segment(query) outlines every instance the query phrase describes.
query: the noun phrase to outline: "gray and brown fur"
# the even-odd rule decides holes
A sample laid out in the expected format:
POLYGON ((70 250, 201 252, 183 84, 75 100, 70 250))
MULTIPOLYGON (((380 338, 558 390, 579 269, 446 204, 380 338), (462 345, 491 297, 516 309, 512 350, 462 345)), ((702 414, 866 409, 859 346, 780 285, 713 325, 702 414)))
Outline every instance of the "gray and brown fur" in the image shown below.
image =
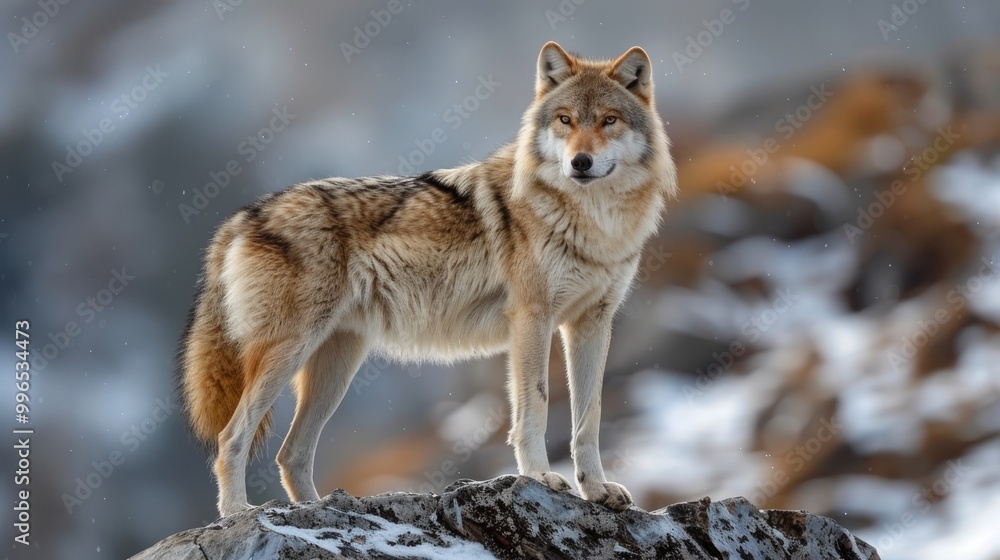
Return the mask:
POLYGON ((268 412, 282 389, 291 381, 298 401, 293 424, 278 454, 283 483, 293 501, 319 499, 311 471, 321 429, 339 404, 361 362, 372 351, 400 360, 452 361, 510 351, 511 437, 519 470, 561 491, 570 488, 567 479, 549 470, 544 441, 547 401, 547 367, 551 334, 558 329, 562 335, 571 392, 576 480, 584 498, 624 510, 632 501, 624 487, 605 481, 598 448, 603 368, 611 336, 612 317, 628 291, 645 240, 655 232, 666 201, 676 191, 675 173, 662 124, 654 108, 650 61, 638 46, 613 61, 589 61, 572 56, 550 42, 539 56, 535 100, 526 112, 517 140, 481 162, 413 177, 336 178, 300 184, 261 199, 228 219, 218 230, 207 253, 201 289, 181 351, 182 388, 195 435, 218 449, 215 467, 222 515, 247 507, 244 471, 251 448, 265 436, 268 412))

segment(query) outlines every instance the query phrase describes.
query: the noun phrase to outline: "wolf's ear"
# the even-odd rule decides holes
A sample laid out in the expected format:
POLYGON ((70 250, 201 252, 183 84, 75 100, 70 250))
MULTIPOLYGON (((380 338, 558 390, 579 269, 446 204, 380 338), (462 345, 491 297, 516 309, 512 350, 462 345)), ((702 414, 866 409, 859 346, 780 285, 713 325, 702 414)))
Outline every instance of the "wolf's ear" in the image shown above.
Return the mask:
POLYGON ((536 82, 536 95, 540 97, 573 75, 575 71, 575 67, 572 57, 555 42, 550 41, 543 46, 539 55, 536 82))
POLYGON ((611 67, 611 77, 622 84, 631 92, 647 102, 652 99, 653 91, 653 84, 650 59, 643 49, 637 46, 631 48, 624 54, 614 61, 611 67))

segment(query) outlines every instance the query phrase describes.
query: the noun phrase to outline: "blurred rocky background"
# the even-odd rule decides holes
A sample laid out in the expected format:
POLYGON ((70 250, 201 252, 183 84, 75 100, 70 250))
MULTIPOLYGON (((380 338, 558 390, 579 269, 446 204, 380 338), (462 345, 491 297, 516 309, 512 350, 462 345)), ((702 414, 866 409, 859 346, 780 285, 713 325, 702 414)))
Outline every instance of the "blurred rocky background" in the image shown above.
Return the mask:
MULTIPOLYGON (((589 56, 614 56, 638 43, 654 60, 658 107, 672 139, 683 191, 645 255, 633 294, 620 313, 606 374, 602 442, 608 476, 629 486, 641 508, 653 509, 676 501, 744 496, 760 508, 804 509, 831 517, 890 559, 1000 559, 1000 297, 1000 4, 990 1, 761 2, 757 0, 614 4, 591 1, 299 3, 33 0, 8 2, 1 8, 7 45, 0 49, 0 315, 4 325, 32 321, 31 545, 6 548, 5 558, 122 558, 168 535, 215 519, 215 489, 203 453, 190 442, 174 396, 173 355, 194 291, 201 251, 221 219, 259 195, 308 178, 418 172, 478 159, 513 137, 531 94, 536 52, 547 39, 589 56)), ((339 487, 359 496, 398 489, 439 493, 457 478, 483 479, 516 470, 508 446, 503 359, 448 366, 366 363, 324 434, 316 469, 321 493, 339 487)), ((556 469, 569 476, 569 409, 559 352, 553 353, 548 449, 556 469)), ((287 395, 278 402, 275 437, 247 474, 253 502, 284 497, 273 461, 294 406, 287 395)), ((13 435, 8 437, 0 504, 15 503, 13 435)), ((0 385, 13 429, 13 382, 0 385)), ((13 544, 12 522, 4 522, 0 534, 13 544)), ((6 368, 13 378, 13 328, 6 368)))

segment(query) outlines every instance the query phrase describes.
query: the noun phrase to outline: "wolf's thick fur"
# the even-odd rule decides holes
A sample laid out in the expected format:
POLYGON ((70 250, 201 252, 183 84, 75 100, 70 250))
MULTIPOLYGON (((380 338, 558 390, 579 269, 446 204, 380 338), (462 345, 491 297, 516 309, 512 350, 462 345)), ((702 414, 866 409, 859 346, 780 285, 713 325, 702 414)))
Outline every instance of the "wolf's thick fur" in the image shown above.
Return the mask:
POLYGON ((570 488, 565 478, 550 471, 545 448, 548 358, 552 333, 559 328, 566 356, 572 408, 572 447, 578 486, 584 498, 624 510, 632 501, 624 487, 606 481, 598 449, 602 378, 613 318, 635 274, 644 242, 655 232, 666 201, 676 190, 675 170, 663 127, 654 107, 651 65, 645 52, 636 46, 614 61, 581 60, 549 42, 539 55, 535 99, 525 114, 517 140, 480 163, 410 177, 338 178, 304 183, 262 198, 223 223, 208 250, 201 290, 181 352, 182 386, 194 433, 219 451, 214 465, 219 487, 219 509, 223 516, 248 507, 244 476, 249 453, 266 431, 266 416, 283 387, 292 381, 298 402, 292 426, 277 456, 284 486, 294 501, 319 499, 312 477, 315 450, 323 426, 339 404, 360 364, 371 350, 403 360, 454 360, 509 350, 510 436, 519 470, 561 491, 570 488))

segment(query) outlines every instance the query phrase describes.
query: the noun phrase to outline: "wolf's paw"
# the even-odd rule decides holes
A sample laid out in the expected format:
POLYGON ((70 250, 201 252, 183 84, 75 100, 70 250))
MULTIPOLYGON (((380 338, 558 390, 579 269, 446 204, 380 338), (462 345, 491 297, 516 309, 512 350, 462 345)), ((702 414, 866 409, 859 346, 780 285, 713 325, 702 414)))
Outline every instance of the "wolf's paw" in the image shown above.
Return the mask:
POLYGON ((615 511, 621 512, 629 508, 633 502, 632 496, 625 487, 620 484, 612 482, 599 482, 595 484, 581 485, 581 496, 587 500, 603 504, 615 511))
POLYGON ((249 503, 243 502, 241 503, 233 503, 219 504, 218 509, 222 517, 227 517, 233 514, 253 508, 249 503))
POLYGON ((570 492, 572 489, 571 485, 568 480, 557 472, 544 472, 532 477, 545 484, 551 489, 558 492, 570 492))

